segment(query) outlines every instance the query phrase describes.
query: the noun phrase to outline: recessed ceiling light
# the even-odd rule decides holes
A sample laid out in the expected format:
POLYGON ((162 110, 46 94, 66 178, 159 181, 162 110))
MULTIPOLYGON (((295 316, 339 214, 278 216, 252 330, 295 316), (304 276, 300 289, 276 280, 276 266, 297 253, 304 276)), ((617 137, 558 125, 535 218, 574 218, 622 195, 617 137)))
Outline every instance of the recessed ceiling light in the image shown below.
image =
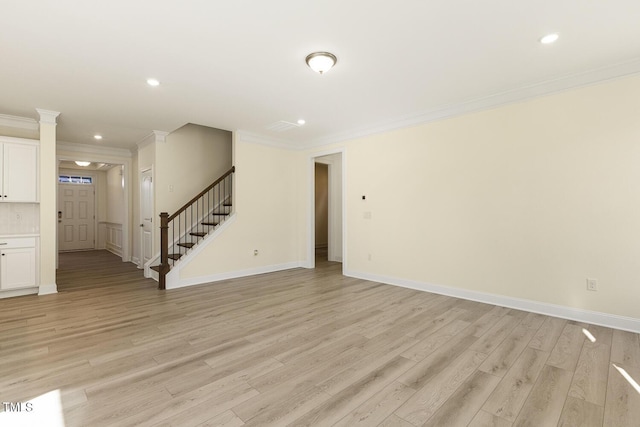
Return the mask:
POLYGON ((556 33, 552 33, 544 36, 538 41, 543 44, 551 44, 557 41, 559 37, 560 36, 556 33))
POLYGON ((149 78, 148 80, 147 78, 147 84, 154 87, 157 86, 159 86, 160 83, 159 80, 153 78, 149 78))
POLYGON ((94 134, 94 139, 99 140, 101 140, 103 137, 101 135, 97 134, 95 136, 94 134))
POLYGON ((85 167, 90 165, 92 163, 88 161, 75 161, 75 163, 79 166, 85 167))
POLYGON ((315 52, 308 55, 305 60, 308 66, 314 71, 320 74, 324 74, 325 72, 329 70, 336 64, 337 60, 336 56, 330 53, 326 52, 315 52))
POLYGON ((297 122, 298 125, 303 125, 307 122, 303 119, 299 119, 297 122))

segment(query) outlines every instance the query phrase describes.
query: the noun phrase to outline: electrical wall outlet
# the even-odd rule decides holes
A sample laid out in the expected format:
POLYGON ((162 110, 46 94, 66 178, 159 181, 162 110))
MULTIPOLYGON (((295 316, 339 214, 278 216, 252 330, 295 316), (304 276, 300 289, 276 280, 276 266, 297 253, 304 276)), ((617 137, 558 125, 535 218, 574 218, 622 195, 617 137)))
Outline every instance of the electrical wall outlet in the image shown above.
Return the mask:
POLYGON ((253 253, 255 257, 256 256, 260 253, 259 252, 258 249, 254 249, 253 253))
POLYGON ((587 290, 590 291, 597 291, 598 289, 598 283, 597 279, 589 278, 586 279, 587 285, 587 290))

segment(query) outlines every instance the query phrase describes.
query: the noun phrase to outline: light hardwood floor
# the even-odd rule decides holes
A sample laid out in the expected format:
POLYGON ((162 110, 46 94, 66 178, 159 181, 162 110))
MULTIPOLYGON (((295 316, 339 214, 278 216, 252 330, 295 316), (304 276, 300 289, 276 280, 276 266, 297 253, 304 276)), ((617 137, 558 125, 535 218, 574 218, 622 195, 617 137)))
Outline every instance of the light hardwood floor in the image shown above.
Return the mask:
POLYGON ((320 262, 315 270, 298 269, 171 291, 158 291, 154 281, 143 279, 140 271, 105 251, 61 254, 57 295, 23 297, 0 300, 0 397, 3 402, 32 402, 32 413, 0 412, 0 426, 46 410, 38 397, 58 390, 65 426, 114 426, 155 425, 190 426, 461 426, 640 426, 640 396, 620 373, 619 367, 640 382, 640 339, 636 334, 345 277, 340 274, 340 264, 320 262), (598 339, 593 343, 585 338, 585 328, 598 339))

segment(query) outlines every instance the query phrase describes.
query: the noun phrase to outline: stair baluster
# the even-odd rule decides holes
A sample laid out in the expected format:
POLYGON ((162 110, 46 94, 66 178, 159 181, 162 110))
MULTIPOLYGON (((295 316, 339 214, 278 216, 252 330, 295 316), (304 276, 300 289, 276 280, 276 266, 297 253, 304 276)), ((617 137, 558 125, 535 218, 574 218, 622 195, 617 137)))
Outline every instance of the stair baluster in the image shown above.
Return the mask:
POLYGON ((215 181, 187 203, 171 215, 165 212, 160 213, 160 265, 152 267, 159 275, 159 289, 166 289, 166 276, 175 262, 209 233, 222 223, 231 214, 232 206, 232 198, 233 175, 236 167, 232 168, 215 181), (171 233, 171 240, 168 238, 171 233))

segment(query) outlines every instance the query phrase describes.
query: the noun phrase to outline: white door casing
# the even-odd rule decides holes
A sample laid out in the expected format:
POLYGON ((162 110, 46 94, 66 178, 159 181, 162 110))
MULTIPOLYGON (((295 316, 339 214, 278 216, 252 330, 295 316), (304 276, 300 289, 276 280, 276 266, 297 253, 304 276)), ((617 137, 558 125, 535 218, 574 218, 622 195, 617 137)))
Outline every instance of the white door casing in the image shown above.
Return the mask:
POLYGON ((346 151, 342 148, 313 154, 309 157, 310 174, 309 200, 308 231, 307 268, 315 268, 315 162, 329 164, 329 219, 329 247, 328 256, 330 261, 342 262, 343 271, 347 271, 348 267, 347 263, 346 234, 345 210, 346 178, 345 174, 346 162, 346 151))
POLYGON ((95 249, 95 244, 94 232, 95 228, 95 193, 93 185, 79 184, 59 184, 58 195, 58 250, 63 251, 95 249))
POLYGON ((145 265, 153 256, 153 182, 152 169, 141 171, 140 178, 140 228, 141 232, 140 235, 141 267, 145 265))

